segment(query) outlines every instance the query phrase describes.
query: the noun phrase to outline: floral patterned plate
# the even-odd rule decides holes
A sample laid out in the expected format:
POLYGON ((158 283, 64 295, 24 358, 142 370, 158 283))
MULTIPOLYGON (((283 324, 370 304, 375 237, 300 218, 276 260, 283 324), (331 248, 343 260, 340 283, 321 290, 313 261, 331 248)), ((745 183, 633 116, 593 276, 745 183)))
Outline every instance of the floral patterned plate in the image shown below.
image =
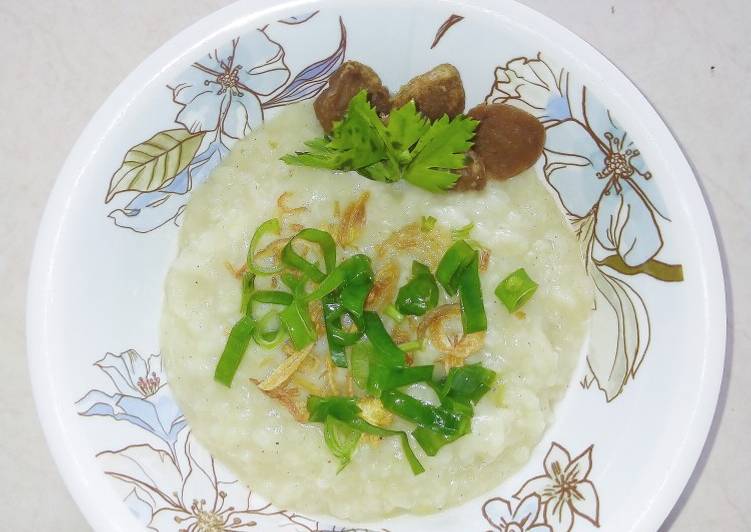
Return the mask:
POLYGON ((118 87, 80 137, 56 182, 40 229, 31 275, 28 311, 30 365, 37 406, 52 452, 71 492, 94 528, 99 531, 352 530, 482 530, 537 532, 656 530, 681 492, 701 451, 713 415, 722 373, 725 330, 724 284, 711 222, 692 171, 664 124, 637 89, 612 65, 587 44, 553 22, 510 0, 473 0, 458 2, 320 0, 278 4, 272 0, 245 0, 208 17, 165 44, 118 87), (482 497, 432 516, 404 516, 378 523, 355 524, 274 507, 236 478, 194 441, 162 371, 158 340, 163 278, 174 255, 182 211, 190 196, 237 141, 284 106, 315 97, 346 58, 370 63, 392 89, 438 63, 451 62, 462 72, 470 106, 482 101, 511 103, 537 116, 548 132, 545 150, 537 169, 581 240, 588 272, 598 289, 591 342, 549 431, 524 469, 482 497))

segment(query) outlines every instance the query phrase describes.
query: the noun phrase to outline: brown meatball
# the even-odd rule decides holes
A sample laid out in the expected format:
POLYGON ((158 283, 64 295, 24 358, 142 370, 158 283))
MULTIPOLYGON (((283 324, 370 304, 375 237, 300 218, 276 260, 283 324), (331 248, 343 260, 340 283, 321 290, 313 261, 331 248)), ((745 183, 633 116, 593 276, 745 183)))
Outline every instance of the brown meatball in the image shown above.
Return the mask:
POLYGON ((545 140, 545 130, 538 120, 532 115, 512 106, 504 104, 481 104, 471 109, 467 114, 480 122, 476 131, 473 149, 477 157, 481 162, 487 178, 503 180, 518 174, 533 165, 542 153, 545 140))
POLYGON ((456 182, 452 190, 460 191, 475 190, 481 190, 485 188, 487 180, 484 166, 482 162, 472 150, 467 153, 470 160, 466 166, 461 169, 460 176, 456 182))
POLYGON ((370 103, 375 107, 379 114, 387 114, 390 110, 389 90, 382 83, 378 75, 368 66, 355 61, 347 61, 341 65, 329 79, 328 86, 315 100, 314 107, 316 115, 325 132, 330 133, 334 122, 342 119, 347 111, 351 99, 362 89, 367 89, 370 103))
POLYGON ((397 109, 413 99, 418 109, 432 121, 446 114, 452 118, 463 112, 465 104, 465 93, 459 72, 455 67, 449 64, 441 64, 433 69, 412 79, 402 87, 392 100, 392 106, 397 109))

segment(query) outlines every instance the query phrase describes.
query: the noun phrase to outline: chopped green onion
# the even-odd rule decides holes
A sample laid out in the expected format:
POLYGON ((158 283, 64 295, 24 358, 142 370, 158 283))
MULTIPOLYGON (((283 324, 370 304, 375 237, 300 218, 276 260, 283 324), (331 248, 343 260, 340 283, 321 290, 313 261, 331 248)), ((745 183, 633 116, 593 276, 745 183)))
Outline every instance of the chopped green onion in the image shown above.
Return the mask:
POLYGON ((330 333, 331 339, 340 345, 344 347, 353 345, 358 342, 364 333, 363 327, 363 323, 361 319, 353 318, 340 303, 331 303, 326 305, 327 309, 326 325, 330 333), (342 327, 340 319, 343 315, 348 315, 352 320, 354 327, 354 331, 345 331, 342 327))
POLYGON ((460 367, 452 368, 444 381, 440 386, 438 394, 442 398, 448 397, 460 401, 464 401, 468 403, 477 403, 491 388, 496 378, 496 373, 490 369, 484 368, 480 363, 460 367))
POLYGON ((368 378, 370 361, 374 356, 374 350, 371 343, 366 340, 354 345, 350 353, 350 369, 353 380, 358 387, 362 390, 366 390, 368 378))
POLYGON ((234 325, 230 333, 223 351, 215 370, 214 379, 225 386, 230 387, 235 374, 251 340, 255 326, 252 317, 245 315, 234 325))
POLYGON ((416 383, 429 381, 433 378, 434 366, 430 365, 406 367, 391 367, 381 364, 373 357, 369 366, 367 385, 367 392, 374 397, 380 397, 383 392, 416 383))
POLYGON ((241 310, 241 312, 244 314, 248 313, 249 308, 248 307, 250 300, 252 294, 254 290, 254 283, 256 275, 251 272, 247 271, 243 274, 242 281, 241 310))
POLYGON ((305 285, 305 277, 301 275, 294 274, 289 271, 283 271, 280 276, 282 283, 295 293, 297 288, 301 285, 305 285))
POLYGON ((451 229, 451 236, 453 240, 461 240, 469 238, 470 235, 475 226, 473 222, 470 223, 462 227, 455 229, 451 229))
POLYGON ((260 275, 269 275, 281 271, 282 267, 281 263, 270 266, 256 265, 254 258, 256 253, 256 249, 262 237, 268 233, 272 233, 278 235, 280 234, 280 224, 278 218, 272 218, 262 223, 256 230, 252 236, 247 256, 246 263, 248 271, 260 275))
POLYGON ((428 403, 414 398, 397 390, 388 390, 381 393, 381 401, 385 409, 415 424, 446 435, 452 435, 465 429, 471 419, 462 413, 447 409, 442 406, 434 406, 428 403))
POLYGON ((371 311, 365 311, 363 315, 364 317, 364 327, 365 333, 374 348, 382 363, 389 366, 404 366, 406 361, 406 354, 395 344, 385 328, 378 314, 371 311))
POLYGON ((479 254, 475 251, 474 256, 472 260, 462 273, 460 280, 460 304, 463 329, 464 335, 487 330, 487 319, 484 306, 479 275, 479 254))
MULTIPOLYGON (((305 296, 306 301, 318 300, 342 286, 343 292, 347 287, 372 286, 373 276, 371 261, 366 255, 357 254, 343 261, 326 276, 313 291, 305 296)), ((346 301, 342 301, 347 309, 361 315, 367 293, 363 296, 358 287, 346 295, 346 301)))
POLYGON ((315 282, 320 283, 326 278, 326 273, 319 270, 317 266, 305 259, 296 252, 293 247, 293 242, 298 239, 314 243, 319 245, 327 273, 334 269, 336 261, 336 245, 331 235, 327 232, 312 228, 306 228, 299 232, 289 240, 282 250, 282 262, 289 267, 300 271, 306 276, 315 282))
POLYGON ((424 342, 421 340, 415 340, 407 342, 397 345, 400 349, 406 352, 410 352, 419 351, 424 348, 424 342))
POLYGON ((422 232, 429 232, 433 230, 436 224, 437 220, 434 216, 421 216, 421 223, 420 228, 422 232))
POLYGON ((341 306, 337 301, 334 294, 327 294, 322 300, 323 317, 330 356, 334 364, 338 367, 347 367, 345 350, 345 346, 341 341, 337 332, 341 330, 341 314, 339 314, 341 306))
POLYGON ((406 432, 401 431, 399 435, 401 442, 402 449, 413 473, 413 475, 418 475, 424 472, 425 468, 422 465, 409 444, 409 440, 406 432))
POLYGON ((253 338, 258 345, 266 349, 271 349, 277 346, 283 342, 286 335, 284 328, 279 325, 274 329, 269 329, 269 324, 275 321, 279 322, 279 312, 271 310, 258 320, 253 334, 253 338))
POLYGON ((406 317, 393 305, 388 305, 384 310, 384 314, 390 318, 397 323, 401 323, 406 317))
POLYGON ((345 273, 345 280, 342 286, 340 300, 344 308, 348 310, 350 314, 356 317, 362 316, 366 299, 372 288, 374 283, 374 276, 370 258, 365 255, 357 254, 344 261, 339 265, 345 273))
POLYGON ((364 332, 364 325, 362 319, 352 315, 337 299, 334 294, 329 294, 322 300, 324 322, 326 331, 327 341, 329 348, 331 358, 335 365, 339 367, 347 367, 347 360, 345 354, 345 347, 355 344, 362 336, 364 332), (353 331, 344 331, 341 320, 344 315, 348 315, 356 329, 353 331))
MULTIPOLYGON (((269 311, 257 321, 253 336, 257 344, 267 349, 275 347, 283 341, 286 333, 283 327, 277 325, 276 329, 269 329, 269 325, 279 318, 279 312, 275 311, 269 311)), ((270 290, 259 290, 254 292, 250 295, 246 310, 248 316, 253 317, 253 302, 287 306, 293 302, 293 298, 292 294, 286 292, 270 290)))
POLYGON ((320 397, 310 395, 307 401, 307 407, 311 422, 325 422, 328 417, 333 417, 355 430, 365 433, 372 434, 380 437, 399 436, 404 454, 412 471, 415 476, 425 471, 410 446, 406 432, 386 429, 370 424, 359 416, 360 410, 354 398, 344 397, 320 397))
POLYGON ((428 456, 435 456, 440 449, 444 446, 455 441, 462 436, 466 435, 466 433, 457 433, 452 435, 448 435, 436 432, 424 427, 417 427, 412 433, 412 435, 428 456))
POLYGON ((356 417, 349 421, 349 425, 360 430, 364 433, 366 433, 381 437, 399 436, 402 448, 408 463, 414 475, 418 475, 424 472, 425 470, 409 444, 409 440, 406 432, 386 429, 371 424, 359 417, 356 417))
POLYGON ((463 271, 468 266, 475 256, 475 250, 468 243, 463 240, 459 240, 452 245, 446 252, 442 258, 437 268, 435 276, 449 296, 455 296, 458 290, 463 271))
POLYGON ((528 302, 538 288, 538 284, 530 278, 524 268, 519 268, 499 283, 495 290, 495 294, 508 310, 510 312, 515 312, 528 302))
POLYGON ((271 290, 259 290, 254 292, 250 298, 251 301, 262 303, 280 305, 289 306, 293 301, 293 295, 287 292, 271 290))
POLYGON ((288 333, 295 349, 299 350, 305 348, 316 340, 317 336, 308 309, 308 304, 300 299, 296 299, 279 314, 279 319, 284 326, 288 333))
POLYGON ((326 417, 323 430, 325 443, 334 456, 340 461, 340 466, 336 473, 341 472, 351 460, 352 455, 356 448, 362 433, 360 430, 354 429, 348 424, 330 415, 326 417))
POLYGON ((327 416, 331 415, 342 421, 348 421, 354 418, 360 413, 360 409, 357 405, 356 398, 336 396, 322 397, 310 395, 307 400, 307 409, 310 415, 309 421, 314 422, 324 422, 327 416))
POLYGON ((305 296, 306 302, 322 298, 324 319, 329 349, 333 362, 340 367, 346 367, 347 363, 344 353, 344 347, 355 343, 363 335, 363 330, 361 317, 364 310, 365 300, 373 285, 373 274, 370 259, 365 255, 357 254, 340 263, 313 291, 305 296), (341 319, 346 313, 358 329, 354 332, 346 332, 342 330, 341 319))
POLYGON ((412 279, 399 289, 396 300, 396 309, 402 314, 421 316, 437 306, 438 298, 438 287, 434 277, 428 267, 416 261, 413 261, 412 268, 412 279))

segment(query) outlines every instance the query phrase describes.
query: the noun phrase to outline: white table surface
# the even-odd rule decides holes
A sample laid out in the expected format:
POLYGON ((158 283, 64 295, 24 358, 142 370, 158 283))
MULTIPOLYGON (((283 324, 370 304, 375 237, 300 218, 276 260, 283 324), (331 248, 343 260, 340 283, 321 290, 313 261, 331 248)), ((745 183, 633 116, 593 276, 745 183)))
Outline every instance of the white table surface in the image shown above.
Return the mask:
MULTIPOLYGON (((66 155, 89 118, 121 80, 148 55, 176 32, 230 1, 226 0, 134 0, 120 1, 38 0, 31 2, 0 0, 0 49, 3 61, 0 77, 0 158, 2 162, 0 210, 4 230, 0 234, 0 278, 3 284, 0 299, 0 467, 0 529, 11 531, 82 531, 91 530, 66 491, 47 450, 33 407, 25 354, 24 317, 26 280, 31 250, 47 194, 66 155)), ((523 0, 528 4, 563 24, 597 47, 629 76, 657 108, 678 139, 695 168, 713 212, 724 256, 729 293, 729 338, 723 391, 709 440, 689 485, 662 530, 674 532, 751 531, 751 292, 751 225, 748 220, 751 193, 751 44, 751 1, 737 0, 523 0)))

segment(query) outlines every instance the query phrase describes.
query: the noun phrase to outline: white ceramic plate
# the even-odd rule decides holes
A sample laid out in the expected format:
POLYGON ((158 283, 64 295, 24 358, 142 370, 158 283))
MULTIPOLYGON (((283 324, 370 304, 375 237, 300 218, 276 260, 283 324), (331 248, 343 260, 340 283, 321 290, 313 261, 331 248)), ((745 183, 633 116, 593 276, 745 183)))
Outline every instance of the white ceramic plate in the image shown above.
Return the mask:
POLYGON ((701 451, 712 418, 722 374, 725 326, 723 277, 711 223, 691 169, 665 125, 638 90, 592 47, 550 20, 510 0, 455 2, 325 0, 277 5, 271 0, 245 0, 208 17, 165 44, 119 86, 80 136, 58 179, 41 224, 31 273, 28 314, 30 364, 37 406, 52 452, 71 492, 94 528, 100 531, 167 530, 338 530, 354 526, 397 531, 432 530, 568 531, 601 528, 611 531, 656 530, 680 494, 701 451), (355 524, 270 507, 197 445, 171 397, 159 359, 158 331, 164 275, 173 256, 182 207, 236 138, 257 127, 281 106, 314 96, 345 57, 371 64, 391 89, 440 62, 457 65, 466 85, 468 106, 485 100, 509 102, 535 114, 547 128, 546 151, 537 168, 588 246, 588 268, 599 290, 592 342, 548 432, 523 470, 482 497, 430 517, 405 516, 379 523, 355 524), (179 145, 178 164, 162 166, 153 184, 134 179, 139 162, 179 145))

